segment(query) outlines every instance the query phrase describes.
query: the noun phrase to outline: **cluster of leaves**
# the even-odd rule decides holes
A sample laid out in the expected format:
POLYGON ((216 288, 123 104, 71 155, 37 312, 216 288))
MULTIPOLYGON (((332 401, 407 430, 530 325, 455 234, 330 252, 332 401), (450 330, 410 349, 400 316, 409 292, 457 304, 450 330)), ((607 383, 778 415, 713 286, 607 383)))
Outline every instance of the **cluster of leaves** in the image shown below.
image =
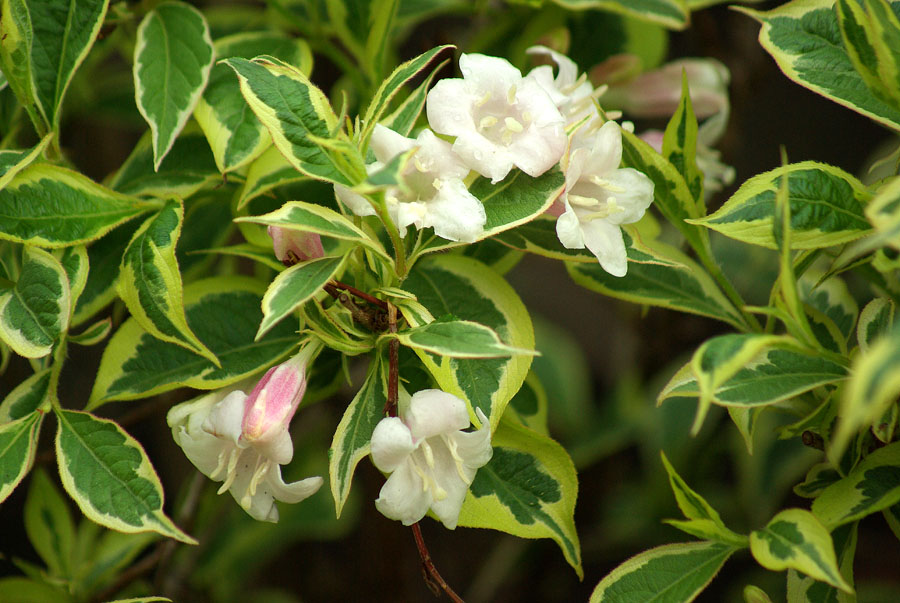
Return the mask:
MULTIPOLYGON (((752 454, 755 428, 767 409, 795 415, 780 435, 812 441, 826 453, 795 492, 813 499, 811 509, 782 509, 762 529, 740 535, 663 460, 684 519, 670 522, 701 541, 658 547, 626 561, 598 584, 592 600, 645 600, 648 588, 674 601, 694 599, 731 555, 745 547, 767 569, 786 570, 791 601, 850 596, 857 521, 880 511, 900 538, 900 445, 897 440, 900 332, 896 324, 900 178, 867 185, 837 167, 806 160, 752 177, 718 210, 708 213, 696 156, 697 126, 686 84, 659 153, 635 135, 623 131, 623 162, 652 178, 662 224, 652 215, 625 231, 629 267, 626 277, 612 277, 586 252, 562 248, 546 212, 565 184, 558 168, 536 179, 516 171, 498 185, 479 177, 468 187, 486 208, 483 239, 471 245, 446 241, 427 231, 402 239, 384 216, 349 217, 334 199, 333 183, 374 194, 400 184, 406 155, 371 176, 365 172, 369 138, 377 122, 407 136, 418 124, 428 90, 449 49, 439 46, 387 70, 397 54, 391 37, 440 10, 467 13, 467 2, 269 2, 268 8, 220 14, 173 1, 140 7, 100 0, 74 2, 3 0, 0 35, 0 348, 4 370, 13 353, 29 359, 35 372, 9 392, 0 405, 0 501, 8 497, 33 467, 45 416, 56 417, 56 454, 62 486, 87 518, 114 531, 100 536, 94 522, 74 527, 64 500, 41 472, 33 472, 25 528, 48 569, 20 565, 28 577, 0 580, 0 593, 10 598, 52 592, 54 600, 86 600, 104 592, 119 571, 159 534, 188 543, 196 542, 165 515, 162 485, 145 450, 121 425, 97 413, 108 402, 141 400, 180 388, 215 390, 256 375, 295 352, 302 336, 315 336, 328 347, 314 367, 304 405, 332 394, 355 357, 368 360, 365 378, 333 431, 327 470, 337 516, 348 505, 355 468, 365 456, 388 394, 390 342, 400 341, 400 376, 410 391, 437 386, 483 412, 490 422, 495 456, 477 475, 462 509, 458 525, 497 529, 525 538, 551 538, 581 576, 581 553, 573 519, 578 480, 568 452, 548 434, 546 396, 531 363, 535 342, 530 313, 503 276, 526 252, 562 261, 574 281, 589 290, 634 303, 692 313, 722 322, 737 332, 706 341, 660 393, 660 403, 697 398, 696 433, 712 405, 725 407, 752 454), (101 185, 73 168, 64 152, 61 123, 74 90, 87 97, 120 82, 133 82, 135 105, 148 128, 123 164, 101 185), (750 307, 720 267, 709 231, 776 252, 779 271, 766 307, 750 307), (69 410, 57 387, 66 361, 79 347, 106 344, 86 409, 69 410), (325 256, 286 268, 273 258, 267 226, 320 235, 325 256), (359 321, 376 309, 328 295, 326 286, 337 281, 398 308, 396 333, 359 321), (315 55, 325 56, 344 72, 330 97, 310 80, 315 55), (116 325, 107 308, 118 298, 131 316, 116 325), (853 297, 844 281, 848 274, 865 281, 864 293, 853 297)), ((761 42, 790 78, 893 129, 900 129, 900 3, 883 0, 796 1, 766 13, 746 11, 762 23, 761 42)), ((686 27, 690 11, 713 2, 554 0, 560 11, 602 9, 672 28, 686 27)))

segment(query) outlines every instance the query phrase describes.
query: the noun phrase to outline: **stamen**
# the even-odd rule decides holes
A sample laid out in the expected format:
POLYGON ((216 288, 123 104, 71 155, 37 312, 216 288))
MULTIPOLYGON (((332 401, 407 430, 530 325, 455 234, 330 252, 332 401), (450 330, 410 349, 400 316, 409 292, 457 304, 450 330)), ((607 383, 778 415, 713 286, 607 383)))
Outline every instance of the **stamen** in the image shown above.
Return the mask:
POLYGON ((511 105, 516 103, 516 95, 517 89, 515 83, 508 89, 507 96, 507 102, 511 105))
POLYGON ((511 117, 505 117, 504 120, 505 128, 511 132, 518 133, 523 131, 523 125, 515 119, 511 117))
POLYGON ((424 165, 418 156, 414 156, 413 161, 415 169, 421 173, 424 173, 428 171, 428 167, 424 165))
POLYGON ((490 91, 487 91, 484 96, 475 103, 475 108, 480 107, 487 103, 490 99, 492 95, 490 91))
POLYGON ((482 117, 479 123, 479 129, 483 130, 494 126, 498 121, 496 117, 488 115, 489 116, 482 117))
POLYGON ((442 179, 436 178, 432 181, 432 185, 435 190, 438 191, 442 188, 443 184, 443 183, 442 179))
POLYGON ((456 440, 442 434, 442 438, 446 444, 451 455, 455 462, 456 469, 459 476, 463 481, 465 483, 470 483, 464 472, 463 465, 463 460, 458 453, 458 444, 456 440))
POLYGON ((570 204, 581 207, 592 207, 596 206, 600 203, 598 199, 592 197, 588 197, 569 193, 567 197, 570 204))
POLYGON ((525 122, 531 122, 533 119, 533 114, 529 111, 525 111, 522 113, 522 117, 525 122))
POLYGON ((435 468, 435 464, 433 451, 427 441, 421 441, 420 448, 422 449, 425 460, 429 468, 433 470, 435 468))

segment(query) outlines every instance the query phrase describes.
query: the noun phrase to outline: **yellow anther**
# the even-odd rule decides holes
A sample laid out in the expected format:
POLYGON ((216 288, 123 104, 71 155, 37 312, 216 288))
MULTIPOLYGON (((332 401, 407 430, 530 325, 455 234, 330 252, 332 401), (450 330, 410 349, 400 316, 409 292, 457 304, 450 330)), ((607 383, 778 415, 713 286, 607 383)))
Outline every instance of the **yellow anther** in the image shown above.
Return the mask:
POLYGON ((583 196, 569 193, 567 197, 570 204, 575 206, 584 207, 593 207, 599 205, 599 202, 596 198, 583 196))
POLYGON ((438 178, 436 178, 432 181, 432 185, 435 190, 438 191, 442 188, 443 184, 443 181, 438 178))
POLYGON ((533 116, 531 112, 527 111, 526 111, 522 113, 522 117, 524 121, 529 122, 533 121, 533 116))
POLYGON ((596 175, 591 176, 587 179, 592 183, 607 190, 607 191, 615 193, 621 193, 625 192, 625 189, 619 186, 612 183, 608 180, 602 178, 596 175))
POLYGON ((479 128, 483 130, 494 126, 498 121, 496 117, 488 115, 489 116, 482 117, 479 123, 479 128))
POLYGON ((517 89, 514 84, 508 89, 507 96, 507 101, 509 105, 515 104, 516 100, 516 95, 517 89))
POLYGON ((487 103, 490 100, 491 96, 491 92, 487 91, 484 96, 475 103, 475 108, 480 107, 487 103))
POLYGON ((515 119, 511 117, 505 117, 504 120, 505 128, 509 131, 514 133, 518 133, 523 131, 523 126, 520 122, 515 119))

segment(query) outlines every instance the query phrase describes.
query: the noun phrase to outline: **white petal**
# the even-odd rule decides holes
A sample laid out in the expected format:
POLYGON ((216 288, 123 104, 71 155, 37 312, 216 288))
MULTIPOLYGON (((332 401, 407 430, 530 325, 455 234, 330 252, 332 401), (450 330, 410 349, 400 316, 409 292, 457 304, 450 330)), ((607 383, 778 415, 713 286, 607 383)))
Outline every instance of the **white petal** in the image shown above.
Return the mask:
POLYGON ((513 158, 506 148, 495 144, 483 136, 475 132, 473 127, 472 131, 460 132, 452 147, 454 151, 468 167, 482 175, 491 179, 492 183, 497 183, 505 178, 513 166, 513 158))
POLYGON ((612 193, 616 200, 616 205, 625 211, 610 213, 606 220, 613 224, 627 224, 636 222, 642 218, 647 208, 653 203, 654 183, 643 173, 631 168, 620 168, 607 176, 607 180, 616 188, 625 191, 612 193))
POLYGON ((386 163, 396 156, 411 149, 417 142, 408 138, 380 124, 376 124, 372 134, 370 143, 372 151, 379 162, 386 163))
POLYGON ((561 123, 540 127, 532 125, 509 146, 509 153, 515 165, 523 171, 533 177, 537 177, 543 174, 559 162, 566 148, 567 139, 561 123))
POLYGON ((556 226, 556 230, 558 238, 563 246, 568 249, 583 249, 585 245, 581 227, 581 223, 572 207, 567 204, 565 212, 557 219, 556 226))
POLYGON ((254 442, 253 447, 264 457, 278 464, 284 465, 290 462, 293 456, 293 443, 289 431, 285 428, 265 440, 261 440, 254 442))
POLYGON ((620 277, 625 276, 627 269, 627 259, 625 246, 620 227, 612 224, 602 219, 597 219, 582 223, 582 231, 587 248, 596 256, 604 270, 614 276, 620 277))
POLYGON ((621 162, 622 152, 621 132, 620 127, 616 122, 607 121, 599 130, 593 139, 591 146, 591 154, 584 164, 583 175, 605 177, 618 168, 621 162))
POLYGON ((434 227, 435 232, 438 236, 453 241, 473 242, 483 233, 483 228, 486 221, 486 214, 482 203, 468 191, 464 183, 458 179, 443 181, 437 195, 427 204, 428 214, 425 225, 434 227))
POLYGON ((480 409, 476 409, 476 413, 483 427, 473 432, 458 432, 449 436, 456 442, 457 452, 468 468, 475 469, 480 468, 489 462, 492 457, 493 450, 491 444, 491 431, 489 421, 480 409))
POLYGON ((560 91, 554 79, 553 70, 551 66, 547 65, 541 65, 531 70, 525 77, 527 79, 532 79, 544 90, 558 107, 567 101, 567 96, 560 91))
POLYGON ((574 61, 568 57, 545 46, 538 45, 528 48, 526 54, 540 54, 549 55, 558 66, 559 72, 556 81, 557 86, 561 88, 572 84, 576 81, 578 68, 574 61))
POLYGON ((241 435, 245 401, 248 396, 241 391, 234 391, 229 394, 221 401, 212 408, 202 428, 209 433, 217 437, 229 440, 237 444, 241 435))
POLYGON ((336 197, 348 207, 355 215, 364 216, 375 215, 375 211, 371 204, 362 196, 354 192, 348 188, 335 183, 334 188, 336 197))
POLYGON ((401 465, 416 448, 409 428, 398 417, 388 417, 381 420, 376 426, 372 434, 370 447, 373 464, 383 472, 393 472, 401 465))
POLYGON ((173 430, 173 437, 175 441, 182 449, 185 455, 192 464, 205 475, 210 476, 218 466, 220 454, 225 453, 234 448, 234 444, 226 440, 218 438, 200 429, 190 432, 184 426, 175 426, 173 430))
POLYGON ((421 477, 414 471, 412 463, 408 461, 399 466, 390 476, 383 486, 375 503, 376 508, 388 518, 401 521, 405 525, 411 525, 423 518, 432 502, 432 496, 430 491, 425 489, 421 477))
POLYGON ((437 177, 449 179, 455 178, 464 179, 468 174, 470 170, 452 150, 451 144, 439 138, 430 129, 424 129, 419 134, 415 143, 421 147, 417 155, 421 163, 427 166, 428 171, 437 177))
POLYGON ((474 477, 474 471, 463 466, 465 480, 461 477, 455 460, 446 445, 437 438, 432 439, 437 442, 433 447, 435 464, 434 473, 435 483, 441 488, 442 499, 435 496, 430 508, 442 523, 449 529, 455 529, 462 504, 471 481, 474 477))
POLYGON ((504 92, 510 87, 519 83, 522 78, 521 72, 505 59, 476 53, 470 54, 461 54, 459 61, 460 70, 467 84, 477 89, 501 88, 504 92))
POLYGON ((427 95, 426 106, 427 119, 431 128, 438 133, 455 136, 467 131, 475 131, 475 126, 472 108, 477 99, 470 93, 463 79, 448 78, 438 81, 427 95))
MULTIPOLYGON (((261 489, 264 485, 269 488, 269 492, 274 496, 276 500, 291 504, 297 503, 313 495, 320 488, 324 481, 321 476, 314 476, 293 482, 289 483, 284 483, 281 473, 281 466, 274 464, 263 483, 259 485, 261 489)), ((256 494, 260 493, 259 487, 256 494)))
POLYGON ((465 402, 456 396, 437 389, 430 389, 417 392, 413 395, 407 412, 403 419, 412 435, 414 441, 418 442, 422 439, 467 428, 470 424, 468 413, 465 402))

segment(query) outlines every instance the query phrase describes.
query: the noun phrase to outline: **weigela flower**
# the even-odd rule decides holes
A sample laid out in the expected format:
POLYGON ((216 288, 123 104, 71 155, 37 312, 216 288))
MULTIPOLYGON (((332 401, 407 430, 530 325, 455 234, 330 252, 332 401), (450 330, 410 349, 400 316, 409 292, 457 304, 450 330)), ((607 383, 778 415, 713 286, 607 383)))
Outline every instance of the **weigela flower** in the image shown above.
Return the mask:
POLYGON ((228 490, 243 509, 257 520, 277 522, 279 517, 275 501, 296 503, 314 494, 324 481, 321 477, 312 477, 288 484, 281 477, 281 465, 289 463, 294 453, 288 427, 306 388, 305 368, 309 358, 317 351, 318 345, 307 345, 296 357, 269 370, 248 395, 240 387, 220 390, 174 407, 168 413, 167 420, 176 442, 183 450, 190 461, 203 473, 215 481, 223 481, 219 494, 228 490))
POLYGON ((595 91, 584 72, 578 77, 578 66, 568 57, 544 46, 529 47, 526 52, 533 55, 548 55, 557 64, 558 72, 554 79, 552 66, 544 65, 536 67, 529 72, 527 77, 536 80, 548 94, 554 102, 566 121, 567 126, 575 124, 586 118, 593 118, 600 115, 594 101, 594 97, 601 91, 595 91))
POLYGON ((621 130, 617 123, 608 121, 595 131, 592 123, 577 133, 573 140, 573 147, 563 165, 566 176, 566 184, 562 199, 566 210, 557 218, 556 229, 559 240, 566 248, 577 249, 588 248, 597 258, 603 269, 615 276, 624 276, 627 271, 626 251, 620 225, 638 221, 652 202, 654 185, 646 175, 631 168, 619 168, 622 154, 621 130))
POLYGON ((457 137, 452 148, 467 166, 496 183, 505 178, 514 165, 534 178, 552 168, 560 159, 566 147, 565 120, 553 100, 534 78, 523 78, 521 72, 504 59, 477 54, 462 54, 459 63, 463 78, 450 78, 439 81, 428 94, 426 108, 429 125, 438 133, 457 137))
POLYGON ((457 397, 439 390, 422 390, 413 395, 405 409, 401 408, 400 417, 391 417, 381 420, 374 430, 371 441, 371 454, 373 462, 380 470, 391 474, 382 488, 375 504, 377 509, 388 518, 399 520, 406 526, 421 520, 430 508, 448 529, 456 528, 462 503, 478 469, 486 464, 492 456, 490 425, 480 409, 476 409, 476 415, 481 423, 482 428, 471 432, 462 431, 470 426, 469 416, 465 403, 457 397))
MULTIPOLYGON (((450 144, 436 137, 432 131, 425 129, 414 139, 407 138, 379 124, 375 127, 371 140, 371 147, 377 161, 366 168, 372 173, 376 172, 397 155, 418 148, 401 175, 408 190, 390 186, 385 193, 385 200, 390 217, 403 235, 407 226, 412 225, 419 229, 433 227, 437 235, 448 240, 472 242, 483 232, 486 216, 482 202, 469 192, 463 180, 471 170, 452 152, 450 144)), ((364 197, 343 186, 335 185, 336 194, 354 213, 361 216, 374 215, 376 211, 364 197)))
POLYGON ((273 249, 277 259, 287 266, 291 266, 297 263, 325 256, 320 236, 318 234, 305 232, 269 225, 266 231, 273 242, 273 249))

